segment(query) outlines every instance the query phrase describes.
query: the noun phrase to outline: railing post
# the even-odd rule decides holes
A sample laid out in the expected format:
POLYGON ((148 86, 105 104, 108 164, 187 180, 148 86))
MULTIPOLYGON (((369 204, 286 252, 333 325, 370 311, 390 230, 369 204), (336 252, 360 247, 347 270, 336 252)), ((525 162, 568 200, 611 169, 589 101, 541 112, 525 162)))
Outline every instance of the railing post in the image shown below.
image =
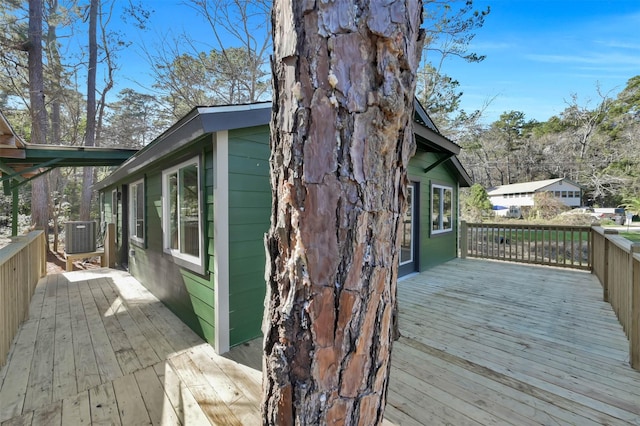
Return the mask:
POLYGON ((609 302, 609 253, 610 241, 607 237, 607 235, 613 235, 618 233, 617 230, 609 229, 604 229, 604 263, 603 280, 602 284, 603 288, 603 299, 605 302, 609 302))
POLYGON ((463 221, 460 222, 460 256, 462 259, 466 259, 468 251, 468 229, 467 222, 463 220, 463 221))
POLYGON ((631 322, 629 330, 629 344, 630 364, 633 369, 640 371, 640 255, 636 255, 640 252, 640 243, 633 243, 630 248, 631 276, 630 290, 631 310, 631 322))
POLYGON ((40 269, 40 278, 46 276, 47 272, 47 262, 48 242, 44 231, 39 238, 41 258, 40 269))
MULTIPOLYGON (((588 252, 588 257, 587 262, 588 260, 589 271, 593 274, 595 270, 594 263, 594 258, 593 253, 595 245, 595 236, 596 232, 593 225, 589 229, 588 244, 587 248, 588 252)), ((582 240, 580 237, 580 251, 582 248, 582 240)))

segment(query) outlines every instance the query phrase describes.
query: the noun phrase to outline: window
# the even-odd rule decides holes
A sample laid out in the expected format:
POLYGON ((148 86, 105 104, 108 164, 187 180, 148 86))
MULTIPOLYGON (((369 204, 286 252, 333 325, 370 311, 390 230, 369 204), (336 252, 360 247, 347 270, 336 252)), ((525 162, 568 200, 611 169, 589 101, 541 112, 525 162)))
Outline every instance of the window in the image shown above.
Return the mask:
POLYGON ((144 244, 144 229, 145 225, 144 214, 144 205, 145 201, 144 192, 144 180, 139 180, 129 185, 129 227, 130 239, 141 244, 144 244))
POLYGON ((194 264, 201 273, 203 268, 201 220, 201 207, 199 165, 197 157, 163 172, 163 219, 164 251, 171 254, 181 264, 188 267, 194 264))
POLYGON ((432 185, 431 198, 432 225, 431 229, 433 234, 448 232, 452 231, 453 212, 452 203, 452 189, 453 188, 439 185, 432 185))

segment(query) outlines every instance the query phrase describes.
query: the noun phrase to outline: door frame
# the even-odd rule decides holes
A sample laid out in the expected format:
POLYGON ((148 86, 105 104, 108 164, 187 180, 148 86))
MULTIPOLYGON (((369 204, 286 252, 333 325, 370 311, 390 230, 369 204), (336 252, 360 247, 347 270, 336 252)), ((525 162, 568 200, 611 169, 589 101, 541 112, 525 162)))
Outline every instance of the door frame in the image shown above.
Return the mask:
POLYGON ((411 232, 412 244, 412 260, 404 264, 401 264, 400 259, 401 253, 398 260, 398 277, 404 276, 414 272, 419 272, 420 233, 420 182, 416 180, 410 180, 407 187, 412 186, 412 203, 411 208, 412 228, 411 232))

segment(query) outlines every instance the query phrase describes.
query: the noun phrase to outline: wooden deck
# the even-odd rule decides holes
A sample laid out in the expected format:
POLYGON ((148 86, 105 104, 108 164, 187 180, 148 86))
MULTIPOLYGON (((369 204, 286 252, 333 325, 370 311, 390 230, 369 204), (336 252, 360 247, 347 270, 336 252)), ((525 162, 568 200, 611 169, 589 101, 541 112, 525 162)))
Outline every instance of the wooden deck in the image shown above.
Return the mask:
MULTIPOLYGON (((640 373, 628 367, 628 343, 609 305, 602 301, 602 291, 595 277, 583 272, 469 259, 454 261, 399 282, 400 324, 403 337, 394 345, 386 419, 394 423, 411 425, 546 424, 640 424, 640 373)), ((260 424, 260 341, 234 348, 226 357, 219 356, 131 277, 116 270, 101 269, 47 276, 39 285, 32 301, 29 320, 21 327, 6 367, 0 370, 0 424, 4 425, 139 424, 260 424)))
MULTIPOLYGON (((30 307, 30 317, 22 326, 14 344, 8 364, 0 372, 0 421, 1 425, 52 425, 105 424, 144 425, 260 424, 261 371, 218 355, 131 276, 109 268, 47 276, 39 283, 30 307)), ((230 353, 244 358, 244 347, 230 353)))
POLYGON ((587 425, 640 424, 640 373, 629 367, 628 342, 609 304, 602 301, 602 289, 596 278, 587 272, 473 259, 459 259, 399 282, 400 327, 403 337, 394 345, 387 418, 397 423, 410 424, 442 424, 587 425))

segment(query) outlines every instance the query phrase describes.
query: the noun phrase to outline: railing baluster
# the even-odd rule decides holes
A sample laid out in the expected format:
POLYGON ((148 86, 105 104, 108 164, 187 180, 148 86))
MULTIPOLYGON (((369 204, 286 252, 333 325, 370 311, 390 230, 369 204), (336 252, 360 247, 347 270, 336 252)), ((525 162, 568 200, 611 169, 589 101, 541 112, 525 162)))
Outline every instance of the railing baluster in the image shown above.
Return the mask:
POLYGON ((538 264, 579 269, 590 269, 593 249, 593 239, 590 227, 558 225, 524 225, 481 223, 466 223, 460 230, 465 233, 466 242, 461 235, 461 247, 468 257, 485 258, 506 261, 538 264), (582 259, 585 248, 588 253, 587 259, 582 259))

